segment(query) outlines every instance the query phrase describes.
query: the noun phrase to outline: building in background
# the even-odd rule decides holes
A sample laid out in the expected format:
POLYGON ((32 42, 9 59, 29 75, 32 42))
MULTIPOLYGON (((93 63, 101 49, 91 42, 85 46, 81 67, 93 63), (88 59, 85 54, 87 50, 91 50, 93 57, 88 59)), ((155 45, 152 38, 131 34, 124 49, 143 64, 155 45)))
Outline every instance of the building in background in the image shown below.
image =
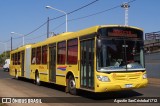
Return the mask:
POLYGON ((160 52, 160 31, 157 32, 145 33, 145 37, 144 48, 146 53, 156 52, 160 52))

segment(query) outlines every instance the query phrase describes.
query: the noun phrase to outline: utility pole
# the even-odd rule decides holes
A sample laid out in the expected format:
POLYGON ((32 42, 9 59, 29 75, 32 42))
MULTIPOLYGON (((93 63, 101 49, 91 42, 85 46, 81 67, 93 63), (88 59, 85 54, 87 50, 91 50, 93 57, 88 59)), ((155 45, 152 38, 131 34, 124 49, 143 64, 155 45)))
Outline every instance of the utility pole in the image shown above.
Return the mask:
POLYGON ((23 47, 24 45, 24 39, 25 35, 19 33, 13 32, 10 33, 13 34, 19 35, 23 37, 23 47))
POLYGON ((47 38, 49 38, 49 22, 50 20, 48 16, 47 23, 47 38))
POLYGON ((125 26, 128 26, 128 10, 130 6, 128 3, 125 3, 120 6, 125 9, 125 26))
POLYGON ((12 50, 12 35, 11 37, 11 52, 12 50))

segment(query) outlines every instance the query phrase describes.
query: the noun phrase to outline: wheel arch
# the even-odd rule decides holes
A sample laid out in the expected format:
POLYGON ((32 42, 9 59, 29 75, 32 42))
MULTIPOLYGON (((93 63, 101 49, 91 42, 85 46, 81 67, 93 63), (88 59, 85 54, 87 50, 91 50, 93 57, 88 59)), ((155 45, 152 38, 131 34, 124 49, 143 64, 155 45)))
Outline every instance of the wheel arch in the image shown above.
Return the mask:
POLYGON ((70 71, 66 74, 66 79, 69 79, 69 77, 71 74, 74 78, 74 74, 70 71))
POLYGON ((35 73, 38 73, 38 69, 37 70, 36 68, 35 73))
POLYGON ((16 68, 15 71, 15 75, 19 73, 18 72, 16 68))
POLYGON ((39 73, 38 69, 35 70, 35 75, 34 75, 36 79, 36 74, 39 73))
POLYGON ((69 71, 68 72, 66 75, 66 87, 69 79, 69 76, 72 76, 75 80, 75 76, 73 72, 69 71))

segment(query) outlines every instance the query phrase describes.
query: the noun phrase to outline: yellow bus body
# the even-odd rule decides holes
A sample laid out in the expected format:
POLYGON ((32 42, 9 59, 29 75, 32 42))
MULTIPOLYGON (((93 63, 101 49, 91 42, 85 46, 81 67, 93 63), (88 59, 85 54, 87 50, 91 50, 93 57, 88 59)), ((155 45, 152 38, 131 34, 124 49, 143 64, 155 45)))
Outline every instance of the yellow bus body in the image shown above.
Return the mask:
MULTIPOLYGON (((74 65, 68 64, 65 62, 65 64, 61 65, 56 63, 56 82, 53 83, 60 85, 67 86, 67 75, 68 73, 72 73, 74 77, 76 85, 76 89, 81 89, 90 91, 95 92, 107 92, 112 91, 127 90, 137 88, 141 88, 146 86, 148 82, 147 77, 145 80, 143 77, 144 74, 146 74, 146 71, 140 72, 142 71, 136 72, 125 72, 121 73, 119 72, 107 74, 108 73, 102 73, 97 71, 96 68, 96 50, 95 48, 94 51, 94 66, 93 64, 94 70, 94 87, 93 89, 89 89, 81 87, 80 68, 80 37, 82 37, 88 35, 97 34, 97 32, 99 28, 117 27, 121 27, 123 26, 115 25, 107 25, 109 26, 103 25, 105 26, 96 26, 89 28, 76 32, 69 32, 60 34, 56 36, 51 37, 41 42, 29 45, 26 45, 22 47, 20 47, 12 51, 11 50, 11 55, 18 52, 25 51, 25 55, 26 53, 26 48, 28 47, 32 49, 32 48, 41 47, 45 45, 48 45, 53 43, 57 43, 62 41, 66 41, 74 38, 78 38, 78 59, 77 64, 74 65), (97 79, 97 75, 102 76, 106 76, 108 77, 110 81, 108 82, 104 82, 100 81, 97 79), (66 67, 66 69, 65 71, 61 71, 57 68, 59 67, 66 67), (126 88, 125 84, 132 84, 132 87, 126 88)), ((35 80, 35 74, 37 70, 39 73, 40 81, 48 82, 52 82, 49 79, 50 72, 49 71, 49 64, 50 60, 49 55, 49 49, 47 52, 47 64, 38 64, 40 65, 35 64, 31 64, 29 68, 30 70, 30 78, 28 79, 32 79, 35 80)), ((22 76, 21 74, 22 68, 21 70, 21 65, 13 65, 13 61, 11 58, 10 70, 10 74, 11 76, 15 76, 15 72, 17 69, 18 75, 18 77, 25 77, 26 79, 26 75, 22 76)), ((96 41, 97 37, 95 35, 94 40, 94 47, 96 48, 96 41)), ((141 29, 135 27, 127 26, 127 27, 136 29, 141 30, 141 29)), ((91 38, 87 38, 83 40, 86 40, 91 38)), ((56 50, 57 52, 57 48, 56 46, 56 50)), ((24 66, 25 67, 24 70, 27 68, 24 66)), ((48 49, 50 48, 48 47, 47 47, 48 49)), ((57 57, 56 60, 57 62, 57 57)))

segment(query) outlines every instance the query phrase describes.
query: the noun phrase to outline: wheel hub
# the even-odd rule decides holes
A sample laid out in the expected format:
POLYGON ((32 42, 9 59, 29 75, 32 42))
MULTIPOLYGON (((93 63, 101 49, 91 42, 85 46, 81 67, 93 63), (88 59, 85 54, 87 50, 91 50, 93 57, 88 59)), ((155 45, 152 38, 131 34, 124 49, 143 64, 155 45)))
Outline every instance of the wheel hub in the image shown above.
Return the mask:
POLYGON ((70 84, 70 88, 73 89, 75 88, 75 81, 73 80, 71 80, 69 86, 70 84))

